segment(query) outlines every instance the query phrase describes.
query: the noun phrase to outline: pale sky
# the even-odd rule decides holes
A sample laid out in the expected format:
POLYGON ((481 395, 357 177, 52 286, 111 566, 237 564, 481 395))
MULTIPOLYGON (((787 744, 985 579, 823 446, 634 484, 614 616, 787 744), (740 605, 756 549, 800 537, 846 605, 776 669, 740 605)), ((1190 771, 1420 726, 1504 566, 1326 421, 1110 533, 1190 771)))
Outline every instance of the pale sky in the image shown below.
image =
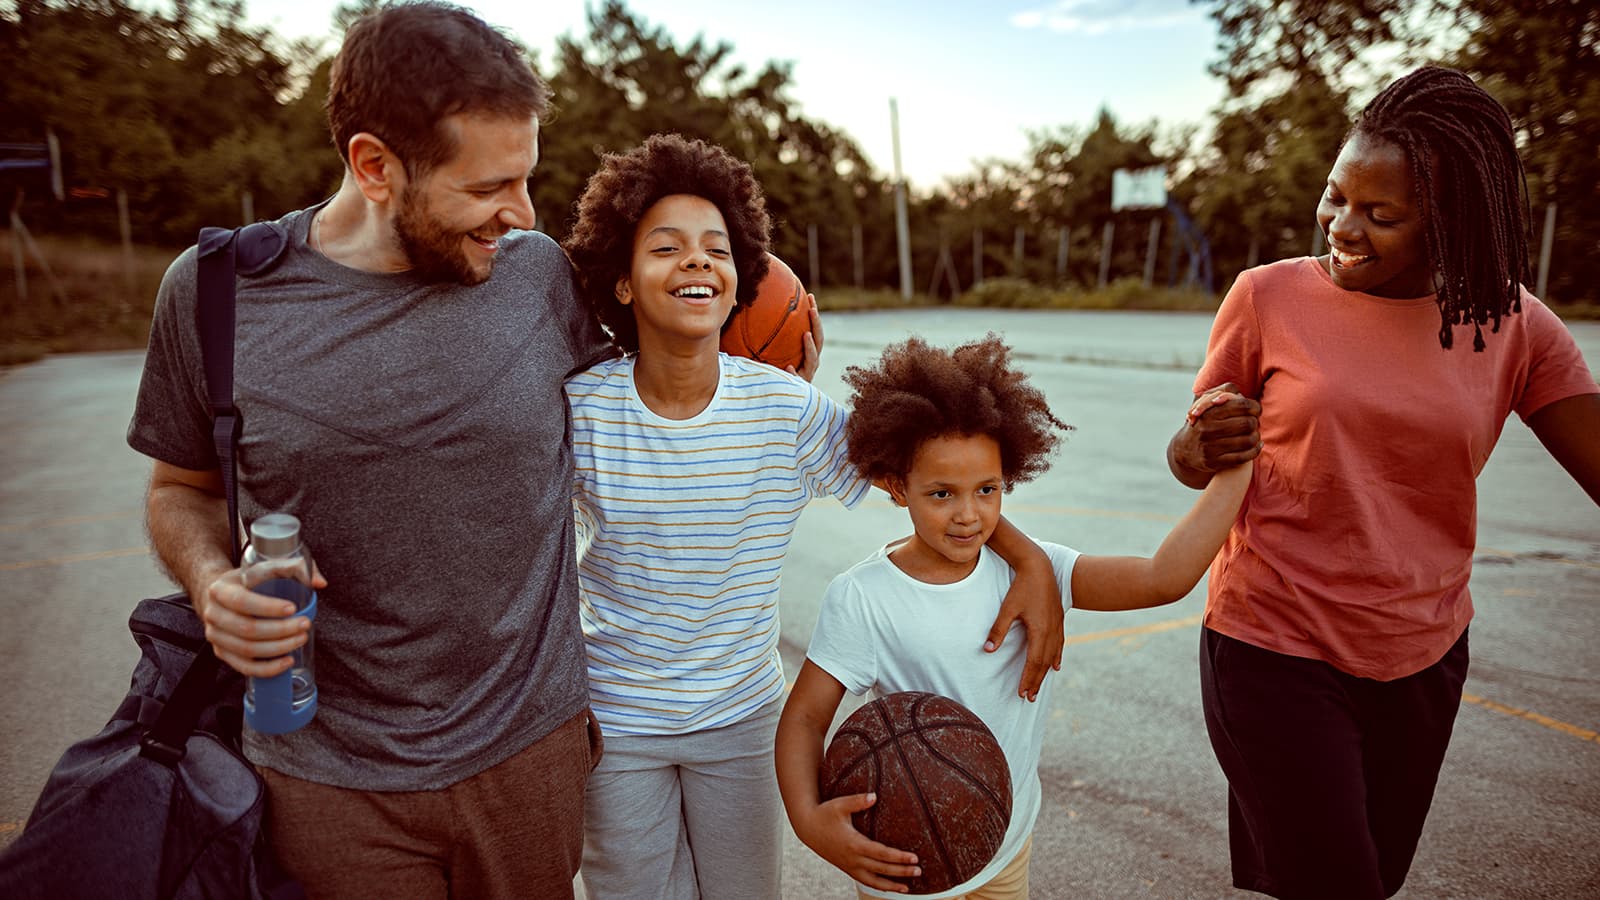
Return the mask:
MULTIPOLYGON (((903 167, 913 185, 928 189, 946 177, 970 173, 978 159, 1021 160, 1027 148, 1026 132, 1062 125, 1088 126, 1104 104, 1121 123, 1204 124, 1223 95, 1222 85, 1205 71, 1215 54, 1216 28, 1204 9, 1185 0, 809 0, 780 4, 757 0, 628 0, 628 8, 649 25, 663 25, 681 47, 696 35, 733 44, 735 57, 752 70, 771 58, 793 61, 791 94, 805 114, 850 134, 880 173, 892 174, 893 160, 888 105, 890 96, 898 99, 903 167)), ((465 3, 490 22, 511 32, 548 62, 558 34, 587 34, 583 0, 479 0, 465 3)), ((338 0, 247 0, 248 17, 288 37, 329 37, 338 0)))

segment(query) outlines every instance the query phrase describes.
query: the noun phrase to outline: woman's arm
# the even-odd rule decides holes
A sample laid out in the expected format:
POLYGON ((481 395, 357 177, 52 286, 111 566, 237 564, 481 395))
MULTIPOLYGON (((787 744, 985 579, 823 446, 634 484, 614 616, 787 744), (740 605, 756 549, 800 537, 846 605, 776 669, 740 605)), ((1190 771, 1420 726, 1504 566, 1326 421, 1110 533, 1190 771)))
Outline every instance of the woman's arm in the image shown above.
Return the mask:
POLYGON ((1527 419, 1527 424, 1554 458, 1579 484, 1596 503, 1600 505, 1600 394, 1590 393, 1567 398, 1548 404, 1527 419))
POLYGON ((1202 496, 1166 537, 1153 557, 1080 556, 1072 573, 1073 608, 1108 611, 1146 608, 1176 601, 1192 590, 1222 545, 1232 525, 1251 481, 1252 461, 1212 476, 1202 496))
POLYGON ((779 788, 788 816, 797 836, 819 856, 857 881, 882 891, 907 892, 908 887, 885 876, 914 877, 921 874, 915 855, 870 840, 854 828, 850 816, 871 806, 877 800, 874 794, 855 794, 820 802, 818 774, 823 757, 823 741, 845 691, 843 684, 807 659, 803 665, 782 712, 776 734, 775 759, 779 788))
POLYGON ((998 650, 1014 622, 1020 618, 1026 629, 1028 651, 1018 692, 1019 696, 1034 701, 1048 671, 1053 668, 1059 671, 1064 643, 1064 610, 1058 581, 1048 555, 1034 542, 1002 516, 986 545, 1008 564, 1014 573, 1013 581, 1004 598, 999 613, 988 634, 984 645, 987 652, 998 650))

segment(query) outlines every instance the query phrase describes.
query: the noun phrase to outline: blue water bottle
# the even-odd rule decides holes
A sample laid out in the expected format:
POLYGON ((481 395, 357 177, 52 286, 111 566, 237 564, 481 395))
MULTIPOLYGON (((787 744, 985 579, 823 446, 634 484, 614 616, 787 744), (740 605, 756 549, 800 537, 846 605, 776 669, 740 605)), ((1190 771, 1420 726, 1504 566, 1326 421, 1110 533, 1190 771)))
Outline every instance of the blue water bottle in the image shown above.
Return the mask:
MULTIPOLYGON (((288 600, 296 606, 295 615, 315 620, 317 594, 310 586, 312 567, 310 556, 300 539, 300 522, 294 515, 274 513, 258 517, 250 526, 250 542, 243 556, 244 582, 256 593, 288 600)), ((302 646, 291 652, 293 662, 289 669, 273 677, 248 679, 244 702, 245 722, 255 731, 266 734, 284 734, 301 728, 313 718, 318 703, 313 667, 314 628, 302 646)))

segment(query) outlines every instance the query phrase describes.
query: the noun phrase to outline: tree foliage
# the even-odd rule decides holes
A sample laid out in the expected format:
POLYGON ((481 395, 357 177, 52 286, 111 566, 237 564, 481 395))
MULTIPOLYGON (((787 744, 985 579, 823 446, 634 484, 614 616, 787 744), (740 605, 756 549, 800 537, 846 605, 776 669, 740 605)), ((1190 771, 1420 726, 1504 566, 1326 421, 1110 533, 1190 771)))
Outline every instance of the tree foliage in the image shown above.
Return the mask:
POLYGON ((1457 0, 1439 5, 1468 36, 1465 45, 1445 61, 1473 74, 1509 111, 1521 134, 1521 147, 1533 203, 1533 252, 1537 253, 1547 204, 1557 204, 1557 225, 1548 293, 1553 300, 1600 302, 1600 4, 1584 0, 1457 0))
MULTIPOLYGON (((1534 201, 1535 242, 1545 203, 1560 203, 1549 293, 1558 301, 1600 300, 1600 5, 1586 0, 1429 0, 1427 8, 1400 0, 1199 0, 1220 26, 1216 72, 1229 87, 1204 147, 1152 124, 1129 127, 1104 109, 1093 123, 1041 129, 1020 160, 988 160, 910 203, 915 286, 926 291, 943 256, 963 288, 972 286, 974 233, 981 274, 1054 282, 1058 234, 1070 234, 1068 282, 1094 282, 1104 225, 1115 222, 1114 274, 1140 271, 1151 212, 1110 212, 1111 175, 1117 169, 1166 164, 1172 192, 1210 236, 1219 274, 1311 250, 1315 199, 1357 103, 1395 74, 1395 58, 1412 65, 1428 55, 1469 71, 1506 104, 1520 130, 1534 201), (1024 252, 1020 264, 1013 251, 1021 228, 1024 252)), ((190 242, 200 225, 239 222, 241 195, 250 193, 257 217, 274 216, 321 199, 337 186, 342 168, 329 140, 322 110, 330 62, 311 45, 288 44, 245 20, 242 0, 181 0, 161 9, 131 0, 18 0, 0 8, 0 56, 7 68, 0 90, 0 141, 35 143, 51 130, 61 139, 66 182, 78 195, 61 205, 47 198, 44 181, 9 176, 0 188, 27 186, 26 218, 38 228, 115 234, 114 192, 127 192, 138 239, 174 245, 190 242)), ((533 64, 552 85, 554 109, 541 130, 541 161, 531 185, 542 228, 561 238, 583 185, 603 154, 629 148, 654 132, 677 132, 722 144, 756 168, 776 223, 775 248, 808 283, 813 232, 822 287, 862 280, 867 287, 898 286, 893 190, 849 136, 807 114, 793 98, 791 63, 740 64, 729 42, 701 35, 684 42, 633 13, 619 0, 594 4, 584 32, 559 39, 554 54, 533 64)), ((382 0, 349 0, 333 17, 345 26, 382 0)))
POLYGON ((1360 55, 1366 48, 1395 40, 1398 21, 1414 5, 1403 0, 1191 0, 1209 7, 1219 29, 1218 49, 1222 57, 1212 65, 1211 72, 1226 81, 1230 98, 1244 98, 1262 83, 1311 81, 1340 82, 1345 72, 1357 67, 1360 55))
POLYGON ((1222 246, 1223 269, 1236 272, 1245 255, 1225 226, 1236 225, 1260 241, 1261 259, 1308 250, 1315 193, 1355 112, 1352 99, 1370 97, 1402 70, 1431 61, 1466 71, 1507 107, 1519 132, 1534 208, 1531 246, 1537 254, 1547 204, 1559 204, 1548 294, 1557 301, 1600 301, 1600 83, 1600 5, 1588 0, 1430 0, 1425 5, 1395 0, 1195 0, 1209 7, 1219 27, 1219 58, 1212 70, 1228 84, 1229 96, 1218 116, 1209 161, 1198 174, 1198 215, 1222 246))
MULTIPOLYGON (((239 221, 240 194, 251 191, 257 209, 273 210, 330 188, 338 163, 326 164, 326 131, 305 92, 293 97, 299 75, 292 61, 310 54, 306 47, 281 46, 270 32, 244 24, 242 3, 217 0, 183 3, 168 13, 146 11, 121 0, 78 0, 60 3, 23 0, 12 17, 0 17, 0 52, 8 61, 4 91, 0 95, 0 141, 39 142, 52 130, 62 144, 65 182, 92 194, 126 191, 137 231, 171 242, 193 235, 202 224, 239 221)), ((65 227, 104 217, 108 198, 99 196, 39 212, 65 227)))

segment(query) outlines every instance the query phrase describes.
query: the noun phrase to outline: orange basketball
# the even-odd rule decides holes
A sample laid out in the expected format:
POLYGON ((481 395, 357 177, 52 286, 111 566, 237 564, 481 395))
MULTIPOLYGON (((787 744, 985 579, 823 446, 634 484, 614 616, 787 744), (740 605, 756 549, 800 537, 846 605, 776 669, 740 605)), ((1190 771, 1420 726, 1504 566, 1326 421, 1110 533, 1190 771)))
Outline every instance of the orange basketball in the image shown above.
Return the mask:
POLYGON ((803 337, 810 329, 809 313, 811 302, 803 285, 790 268, 776 256, 769 254, 769 267, 752 302, 734 308, 722 333, 720 345, 722 351, 745 357, 781 368, 792 366, 799 370, 804 358, 803 337))

